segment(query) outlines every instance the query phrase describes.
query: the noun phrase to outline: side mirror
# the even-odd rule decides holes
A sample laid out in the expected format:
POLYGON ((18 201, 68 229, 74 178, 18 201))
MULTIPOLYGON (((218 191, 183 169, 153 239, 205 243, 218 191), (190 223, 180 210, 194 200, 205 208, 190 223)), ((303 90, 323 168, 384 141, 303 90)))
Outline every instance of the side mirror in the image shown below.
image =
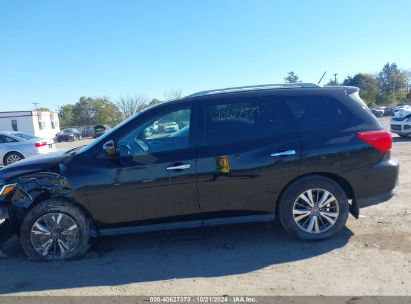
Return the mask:
POLYGON ((103 149, 107 155, 111 156, 115 156, 117 154, 116 149, 116 148, 115 144, 113 140, 110 140, 103 145, 103 149))

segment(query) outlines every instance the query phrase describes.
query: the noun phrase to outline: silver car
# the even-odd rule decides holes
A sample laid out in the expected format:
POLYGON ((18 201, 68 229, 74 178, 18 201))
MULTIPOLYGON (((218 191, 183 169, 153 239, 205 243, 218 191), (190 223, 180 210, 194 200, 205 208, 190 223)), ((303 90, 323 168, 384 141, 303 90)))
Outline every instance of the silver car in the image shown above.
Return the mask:
POLYGON ((0 131, 0 164, 7 165, 13 163, 22 159, 27 158, 38 155, 46 154, 56 150, 56 148, 53 140, 40 138, 27 133, 21 132, 16 132, 0 131))

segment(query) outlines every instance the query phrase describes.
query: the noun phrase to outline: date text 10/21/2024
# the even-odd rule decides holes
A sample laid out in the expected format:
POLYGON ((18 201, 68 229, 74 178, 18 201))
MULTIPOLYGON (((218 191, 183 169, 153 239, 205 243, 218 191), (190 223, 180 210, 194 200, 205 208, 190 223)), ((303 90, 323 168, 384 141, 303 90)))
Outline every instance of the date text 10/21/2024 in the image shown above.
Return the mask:
POLYGON ((193 297, 189 296, 161 296, 157 297, 150 297, 150 303, 257 303, 257 299, 255 297, 243 296, 197 296, 193 297))

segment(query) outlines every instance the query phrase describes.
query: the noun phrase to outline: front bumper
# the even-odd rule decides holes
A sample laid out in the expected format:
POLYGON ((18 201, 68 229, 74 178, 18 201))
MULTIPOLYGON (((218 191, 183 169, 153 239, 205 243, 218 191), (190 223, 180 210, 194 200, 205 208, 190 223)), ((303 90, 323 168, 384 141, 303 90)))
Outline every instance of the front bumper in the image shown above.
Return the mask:
POLYGON ((406 135, 410 135, 411 133, 411 122, 401 121, 391 121, 390 127, 390 131, 393 133, 406 135))
POLYGON ((11 221, 9 212, 7 206, 3 205, 4 206, 0 206, 0 249, 4 243, 12 236, 16 233, 15 232, 14 226, 11 221))

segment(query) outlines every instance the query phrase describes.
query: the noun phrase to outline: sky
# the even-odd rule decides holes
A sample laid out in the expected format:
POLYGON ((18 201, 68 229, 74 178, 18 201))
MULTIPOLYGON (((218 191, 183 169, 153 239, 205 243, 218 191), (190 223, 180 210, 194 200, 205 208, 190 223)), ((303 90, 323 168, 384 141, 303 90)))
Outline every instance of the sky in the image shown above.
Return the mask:
POLYGON ((283 82, 289 71, 294 71, 304 82, 317 82, 325 70, 325 83, 337 72, 339 80, 357 73, 378 73, 386 62, 396 62, 400 68, 411 70, 411 0, 312 0, 308 1, 246 0, 145 0, 49 0, 0 0, 0 111, 31 110, 34 102, 54 110, 64 104, 77 102, 81 96, 106 96, 114 101, 121 96, 143 95, 150 99, 155 98, 162 99, 169 90, 180 90, 185 95, 208 89, 283 82))

